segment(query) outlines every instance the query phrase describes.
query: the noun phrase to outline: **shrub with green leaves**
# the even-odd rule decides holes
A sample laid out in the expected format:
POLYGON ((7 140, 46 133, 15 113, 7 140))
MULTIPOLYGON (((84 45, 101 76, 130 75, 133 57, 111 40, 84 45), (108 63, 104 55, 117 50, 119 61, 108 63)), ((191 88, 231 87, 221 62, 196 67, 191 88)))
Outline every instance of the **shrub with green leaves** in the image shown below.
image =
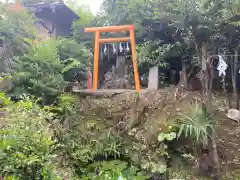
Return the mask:
POLYGON ((114 160, 112 161, 104 161, 91 164, 87 166, 88 171, 87 171, 86 175, 81 177, 82 180, 103 180, 107 179, 116 180, 144 180, 150 177, 146 176, 140 175, 138 173, 139 169, 133 166, 129 166, 128 163, 128 162, 118 160, 114 160))
POLYGON ((56 97, 60 95, 65 90, 67 83, 66 83, 64 75, 70 71, 75 68, 79 68, 85 66, 79 60, 73 59, 76 58, 69 55, 66 55, 66 51, 70 51, 63 46, 64 42, 57 40, 48 40, 32 46, 28 53, 23 56, 17 57, 14 64, 12 68, 14 72, 13 73, 11 78, 12 84, 8 92, 16 95, 20 95, 24 93, 33 95, 37 97, 40 97, 48 103, 54 101, 56 97), (60 57, 67 58, 61 61, 60 57), (60 50, 64 52, 59 53, 60 50))
POLYGON ((53 106, 48 107, 50 111, 55 112, 57 118, 54 122, 54 127, 56 135, 58 142, 58 146, 57 150, 61 158, 61 162, 63 166, 71 167, 79 176, 86 172, 86 168, 88 164, 92 163, 99 157, 103 157, 103 159, 107 159, 110 157, 116 159, 120 157, 123 151, 123 147, 122 140, 118 134, 115 130, 105 126, 103 123, 104 120, 99 119, 93 115, 83 115, 83 113, 80 109, 81 104, 76 96, 69 94, 63 94, 59 97, 58 106, 55 107, 53 106))
POLYGON ((16 95, 21 95, 22 93, 31 94, 37 97, 41 97, 44 99, 50 99, 54 98, 58 95, 63 91, 65 87, 65 83, 61 72, 64 67, 61 63, 59 57, 57 47, 57 42, 53 41, 48 41, 34 46, 29 53, 23 56, 17 57, 13 66, 14 74, 13 72, 12 80, 13 84, 10 92, 16 95))
MULTIPOLYGON (((60 38, 58 39, 59 43, 57 47, 59 53, 59 57, 62 62, 65 66, 63 73, 64 73, 64 77, 65 81, 69 81, 72 82, 73 80, 77 80, 78 75, 82 75, 86 74, 87 70, 87 68, 91 63, 92 53, 82 44, 77 43, 75 40, 71 39, 64 38, 60 38)), ((85 78, 84 76, 82 79, 85 78)))
POLYGON ((0 132, 0 168, 1 176, 7 179, 21 179, 28 180, 37 179, 54 180, 59 179, 55 176, 55 172, 54 160, 56 155, 54 153, 55 142, 52 138, 53 135, 48 123, 47 123, 46 119, 52 119, 52 114, 45 111, 37 105, 34 101, 30 99, 26 99, 25 101, 21 101, 15 104, 9 103, 10 102, 8 98, 2 95, 1 94, 1 99, 5 99, 5 102, 8 102, 8 106, 4 107, 5 115, 0 117, 1 121, 0 123, 1 127, 0 132))

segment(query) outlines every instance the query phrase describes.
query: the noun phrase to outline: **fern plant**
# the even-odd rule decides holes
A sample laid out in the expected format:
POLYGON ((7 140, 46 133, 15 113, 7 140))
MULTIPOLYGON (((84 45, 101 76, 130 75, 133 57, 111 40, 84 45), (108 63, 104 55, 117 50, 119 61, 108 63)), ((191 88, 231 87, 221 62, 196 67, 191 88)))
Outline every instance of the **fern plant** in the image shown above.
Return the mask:
POLYGON ((81 63, 73 58, 70 63, 66 60, 61 62, 59 48, 60 44, 60 40, 48 40, 32 46, 29 50, 28 54, 15 58, 15 62, 13 66, 14 74, 13 72, 12 79, 13 85, 9 92, 15 94, 20 94, 24 93, 31 94, 35 96, 40 97, 47 103, 53 102, 57 96, 61 94, 64 90, 67 84, 65 81, 64 74, 74 68, 80 67, 81 63))
POLYGON ((49 41, 32 48, 30 52, 26 55, 16 58, 13 66, 14 72, 12 79, 14 87, 10 92, 16 94, 20 94, 24 93, 31 94, 38 97, 42 97, 44 99, 53 99, 61 93, 65 87, 65 83, 61 71, 64 68, 60 61, 57 52, 56 43, 55 45, 53 41, 49 41))

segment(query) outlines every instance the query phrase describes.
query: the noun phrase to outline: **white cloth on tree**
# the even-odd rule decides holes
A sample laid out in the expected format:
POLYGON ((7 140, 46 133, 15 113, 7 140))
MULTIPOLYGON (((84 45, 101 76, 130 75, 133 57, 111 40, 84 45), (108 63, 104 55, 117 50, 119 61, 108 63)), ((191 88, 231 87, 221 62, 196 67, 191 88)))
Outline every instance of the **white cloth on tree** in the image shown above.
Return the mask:
POLYGON ((221 75, 226 76, 226 70, 228 66, 221 55, 218 55, 219 59, 219 63, 218 64, 217 69, 219 72, 219 76, 223 76, 221 75))

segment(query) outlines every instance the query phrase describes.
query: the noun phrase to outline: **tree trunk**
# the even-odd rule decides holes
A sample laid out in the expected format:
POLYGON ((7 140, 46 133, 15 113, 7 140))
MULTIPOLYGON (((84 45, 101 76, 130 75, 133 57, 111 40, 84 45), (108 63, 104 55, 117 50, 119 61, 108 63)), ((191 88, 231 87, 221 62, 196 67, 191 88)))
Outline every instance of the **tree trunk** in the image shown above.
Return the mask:
POLYGON ((216 136, 217 138, 216 134, 215 129, 212 133, 211 141, 212 143, 212 155, 214 166, 214 180, 220 180, 220 174, 221 176, 220 167, 219 157, 218 154, 217 145, 216 136))
POLYGON ((233 94, 233 108, 239 109, 238 108, 238 96, 236 80, 237 70, 238 53, 238 52, 235 48, 234 53, 235 54, 233 62, 231 64, 232 78, 233 94))
MULTIPOLYGON (((213 63, 211 58, 208 58, 207 62, 207 66, 208 83, 207 100, 207 114, 208 116, 212 114, 213 113, 212 104, 212 90, 213 72, 213 68, 212 63, 213 63)), ((216 136, 215 129, 212 133, 211 141, 212 145, 212 155, 214 167, 214 178, 215 180, 219 180, 220 178, 220 166, 218 154, 216 139, 216 136)))
POLYGON ((181 81, 179 82, 181 82, 183 87, 185 88, 183 89, 187 89, 188 88, 188 84, 187 71, 186 65, 183 59, 182 60, 182 69, 180 78, 183 78, 179 80, 181 81))
POLYGON ((207 110, 210 115, 212 112, 212 88, 213 74, 213 70, 212 63, 213 63, 211 58, 210 57, 207 61, 207 72, 208 78, 207 76, 208 81, 207 86, 208 86, 207 91, 207 110))
POLYGON ((229 109, 232 108, 231 105, 231 95, 227 92, 225 80, 225 76, 223 76, 222 79, 222 83, 223 93, 226 95, 227 99, 228 107, 229 109))
POLYGON ((201 69, 202 67, 201 72, 201 76, 202 92, 203 95, 206 99, 208 92, 208 78, 207 63, 207 44, 205 43, 203 43, 201 47, 201 62, 202 66, 201 69))

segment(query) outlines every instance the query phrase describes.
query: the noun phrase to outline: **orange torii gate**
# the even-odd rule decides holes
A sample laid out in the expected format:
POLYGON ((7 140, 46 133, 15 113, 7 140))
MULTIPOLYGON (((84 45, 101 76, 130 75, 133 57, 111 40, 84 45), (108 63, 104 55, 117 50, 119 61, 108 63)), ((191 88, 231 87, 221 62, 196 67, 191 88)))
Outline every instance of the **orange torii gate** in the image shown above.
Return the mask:
POLYGON ((136 91, 139 92, 140 90, 140 85, 138 69, 137 64, 136 45, 135 35, 134 30, 134 26, 132 25, 123 25, 121 26, 111 26, 101 27, 85 28, 85 32, 88 32, 95 33, 95 40, 94 55, 94 59, 93 82, 93 91, 96 91, 98 86, 98 70, 99 52, 100 44, 112 42, 126 42, 130 41, 132 53, 133 68, 134 72, 135 82, 136 91), (114 38, 100 39, 100 33, 107 32, 119 32, 121 31, 128 31, 130 32, 130 36, 128 37, 114 38))

